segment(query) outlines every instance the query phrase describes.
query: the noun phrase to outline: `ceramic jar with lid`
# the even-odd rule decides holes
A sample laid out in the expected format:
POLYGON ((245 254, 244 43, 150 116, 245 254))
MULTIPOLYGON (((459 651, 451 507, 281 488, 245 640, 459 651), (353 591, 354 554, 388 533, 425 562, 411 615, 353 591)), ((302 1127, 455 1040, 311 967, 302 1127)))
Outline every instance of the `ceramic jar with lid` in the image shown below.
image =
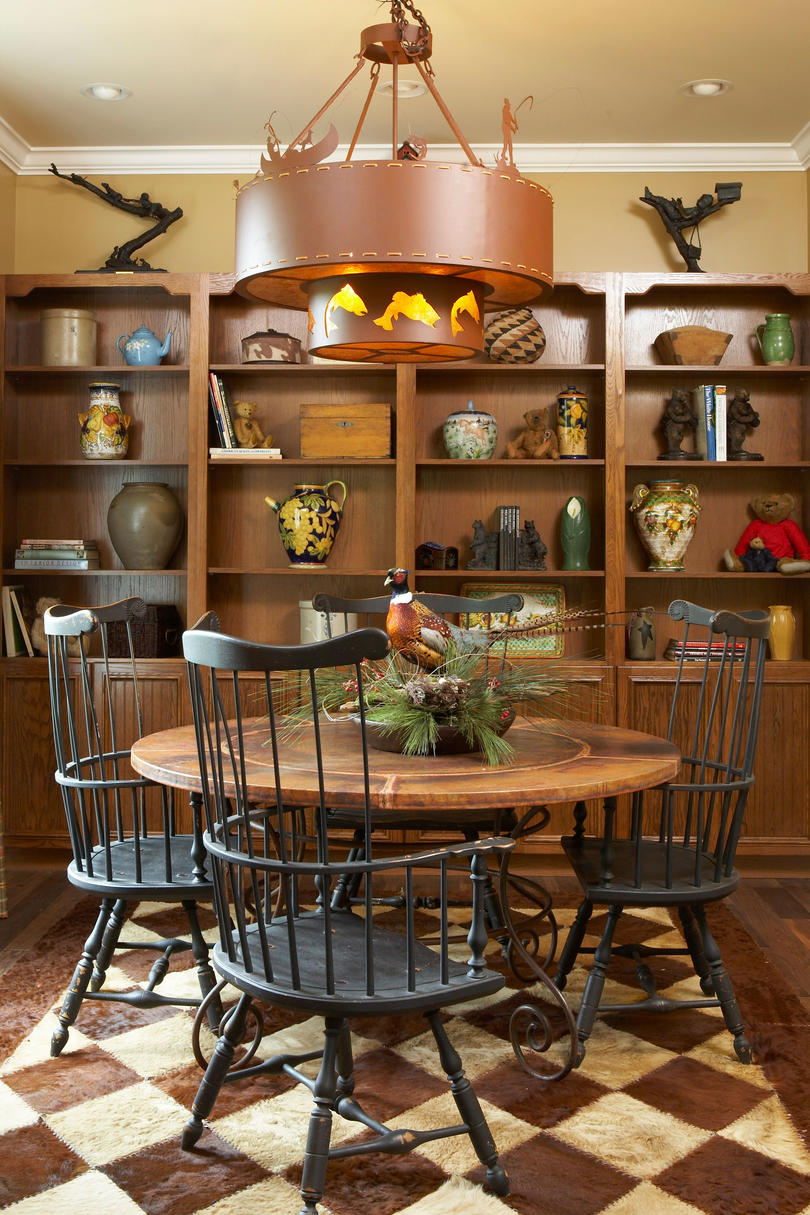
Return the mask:
POLYGON ((41 362, 47 366, 93 366, 96 362, 97 320, 95 312, 77 308, 54 308, 42 310, 40 314, 41 362))
POLYGON ((488 412, 475 409, 474 403, 470 399, 465 410, 453 412, 446 419, 443 426, 443 442, 448 455, 451 459, 489 459, 493 454, 497 439, 498 430, 496 418, 488 412))
POLYGON ((566 460, 577 459, 586 459, 588 455, 588 397, 574 386, 570 386, 557 395, 557 430, 560 459, 566 460))

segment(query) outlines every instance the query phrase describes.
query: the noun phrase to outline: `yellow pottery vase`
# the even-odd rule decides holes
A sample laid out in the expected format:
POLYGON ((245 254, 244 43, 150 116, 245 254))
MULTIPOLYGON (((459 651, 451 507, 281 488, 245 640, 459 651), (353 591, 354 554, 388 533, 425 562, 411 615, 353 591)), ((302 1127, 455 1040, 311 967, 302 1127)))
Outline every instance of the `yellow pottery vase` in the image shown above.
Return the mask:
POLYGON ((694 533, 699 515, 698 492, 696 485, 672 480, 655 480, 635 486, 630 508, 638 535, 650 558, 649 570, 676 571, 684 569, 683 558, 694 533))
POLYGON ((787 605, 772 605, 768 608, 770 616, 769 652, 772 660, 787 661, 792 657, 796 626, 795 616, 791 608, 787 605))

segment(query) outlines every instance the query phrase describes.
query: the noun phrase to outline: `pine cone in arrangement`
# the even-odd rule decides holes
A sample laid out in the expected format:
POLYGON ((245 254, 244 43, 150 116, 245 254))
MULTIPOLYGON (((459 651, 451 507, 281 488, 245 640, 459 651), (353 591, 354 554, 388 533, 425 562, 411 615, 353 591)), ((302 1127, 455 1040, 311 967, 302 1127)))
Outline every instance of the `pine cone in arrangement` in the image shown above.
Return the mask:
POLYGON ((493 361, 504 363, 530 363, 536 361, 542 354, 547 343, 543 329, 529 307, 510 309, 497 314, 487 325, 484 332, 484 346, 487 356, 493 361))

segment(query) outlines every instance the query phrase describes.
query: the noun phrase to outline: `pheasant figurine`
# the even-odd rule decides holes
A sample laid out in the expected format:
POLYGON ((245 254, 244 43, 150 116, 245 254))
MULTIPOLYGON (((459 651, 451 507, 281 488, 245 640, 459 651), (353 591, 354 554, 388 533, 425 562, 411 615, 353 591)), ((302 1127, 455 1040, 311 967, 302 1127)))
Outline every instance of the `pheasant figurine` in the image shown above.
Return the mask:
POLYGON ((548 616, 541 624, 517 625, 488 629, 466 629, 446 621, 412 593, 408 584, 409 570, 401 568, 389 569, 384 585, 393 587, 385 625, 392 648, 408 660, 429 673, 444 665, 449 647, 457 653, 468 653, 473 650, 485 651, 493 645, 511 638, 541 635, 559 631, 575 631, 606 627, 604 616, 613 614, 586 610, 574 610, 548 616), (589 617, 599 617, 603 622, 598 624, 576 623, 589 617))

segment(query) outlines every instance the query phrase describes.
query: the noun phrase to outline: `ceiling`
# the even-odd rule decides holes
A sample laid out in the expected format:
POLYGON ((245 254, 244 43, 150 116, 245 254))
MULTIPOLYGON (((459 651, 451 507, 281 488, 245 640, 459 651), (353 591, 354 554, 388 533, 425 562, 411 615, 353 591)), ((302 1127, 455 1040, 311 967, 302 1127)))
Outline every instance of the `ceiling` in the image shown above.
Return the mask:
MULTIPOLYGON (((466 137, 478 151, 500 148, 502 99, 534 98, 520 109, 515 158, 523 171, 631 167, 806 168, 810 162, 810 3, 796 0, 682 0, 668 4, 638 0, 572 0, 552 5, 528 0, 418 0, 434 34, 433 66, 439 90, 466 137), (702 77, 724 77, 735 85, 723 96, 699 99, 681 93, 681 84, 702 77)), ((119 170, 253 172, 269 114, 282 146, 297 135, 352 68, 361 28, 389 20, 389 4, 370 0, 229 0, 141 0, 137 5, 89 0, 4 0, 0 57, 0 158, 18 173, 44 173, 53 159, 62 171, 119 170), (97 81, 120 83, 133 91, 126 101, 102 103, 81 96, 81 87, 97 81)), ((434 147, 454 139, 429 95, 400 104, 400 132, 422 136, 434 147)), ((331 113, 343 145, 349 142, 368 87, 364 69, 331 113)), ((390 141, 390 104, 375 99, 360 144, 384 148, 390 141)))

